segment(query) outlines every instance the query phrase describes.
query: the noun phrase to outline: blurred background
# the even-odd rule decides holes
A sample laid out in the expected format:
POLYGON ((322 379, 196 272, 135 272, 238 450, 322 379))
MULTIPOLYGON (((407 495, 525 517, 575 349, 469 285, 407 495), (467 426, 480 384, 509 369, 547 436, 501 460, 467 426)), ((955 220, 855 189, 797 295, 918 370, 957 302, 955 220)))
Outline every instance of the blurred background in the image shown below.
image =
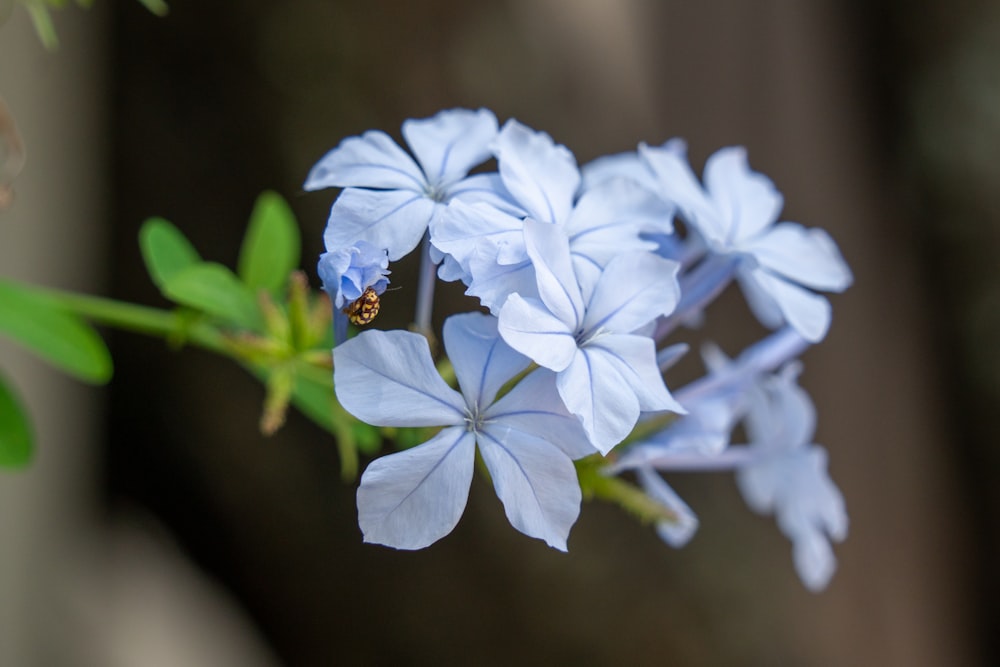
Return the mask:
MULTIPOLYGON (((614 508, 586 503, 564 555, 510 529, 489 485, 477 478, 464 518, 453 534, 425 551, 407 553, 361 544, 351 485, 341 482, 335 442, 297 414, 271 439, 256 431, 263 390, 238 367, 195 351, 171 351, 163 342, 109 332, 117 375, 103 390, 74 384, 4 343, 0 363, 21 390, 35 418, 40 445, 29 471, 0 473, 0 665, 295 665, 372 664, 975 665, 1000 663, 992 619, 998 617, 998 443, 996 422, 1000 381, 1000 4, 983 0, 862 2, 569 0, 482 2, 172 0, 163 20, 124 0, 58 12, 59 52, 43 50, 22 7, 0 29, 0 94, 18 122, 28 155, 11 208, 0 215, 0 274, 164 307, 142 266, 135 235, 145 217, 161 215, 184 229, 204 257, 232 264, 253 199, 266 187, 286 195, 303 224, 305 268, 312 273, 333 192, 302 193, 309 166, 344 137, 377 127, 397 136, 400 123, 454 106, 485 107, 548 132, 583 161, 683 136, 696 169, 719 146, 746 144, 752 167, 769 175, 786 196, 784 218, 829 230, 856 274, 855 287, 834 299, 834 323, 826 342, 806 353, 803 381, 819 408, 817 441, 829 448, 831 474, 847 497, 850 537, 836 548, 840 566, 827 592, 811 595, 794 575, 790 546, 771 521, 749 513, 727 474, 670 478, 703 522, 692 544, 676 552, 614 508)), ((761 334, 733 291, 708 314, 707 330, 732 354, 761 334)), ((414 285, 414 266, 394 266, 393 283, 414 285)))

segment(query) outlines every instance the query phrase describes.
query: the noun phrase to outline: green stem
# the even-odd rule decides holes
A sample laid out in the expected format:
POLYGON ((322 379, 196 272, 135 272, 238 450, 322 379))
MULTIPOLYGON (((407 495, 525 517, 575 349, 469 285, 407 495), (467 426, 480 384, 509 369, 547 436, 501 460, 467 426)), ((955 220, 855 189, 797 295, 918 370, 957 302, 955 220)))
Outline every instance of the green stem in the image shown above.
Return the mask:
POLYGON ((46 288, 31 288, 63 308, 96 323, 138 333, 181 339, 186 342, 207 350, 232 356, 221 332, 202 321, 192 321, 187 314, 176 311, 169 311, 117 301, 111 299, 46 288))
POLYGON ((651 498, 639 488, 617 477, 609 476, 603 473, 604 461, 602 457, 595 455, 575 461, 579 481, 584 498, 589 500, 594 498, 615 504, 634 516, 646 525, 661 522, 675 523, 679 520, 676 514, 651 498))

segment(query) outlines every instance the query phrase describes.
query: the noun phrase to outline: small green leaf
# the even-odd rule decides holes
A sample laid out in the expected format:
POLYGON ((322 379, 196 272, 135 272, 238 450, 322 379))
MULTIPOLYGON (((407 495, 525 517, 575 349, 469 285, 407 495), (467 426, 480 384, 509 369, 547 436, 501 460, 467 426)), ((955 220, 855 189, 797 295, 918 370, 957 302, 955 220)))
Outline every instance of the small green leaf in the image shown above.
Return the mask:
POLYGON ((4 376, 0 373, 0 467, 22 467, 28 464, 33 457, 33 436, 31 426, 19 399, 12 388, 7 385, 4 376))
POLYGON ((161 17, 166 16, 169 12, 169 6, 162 0, 138 0, 149 11, 155 15, 161 17))
POLYGON ((294 386, 295 378, 294 373, 290 367, 284 366, 273 370, 265 382, 266 392, 264 407, 260 422, 261 433, 266 436, 273 435, 285 423, 289 402, 294 386))
POLYGON ((255 204, 240 252, 237 273, 250 288, 277 291, 284 287, 291 272, 298 267, 301 247, 300 233, 293 213, 283 198, 275 192, 266 191, 259 196, 255 204))
POLYGON ((112 364, 110 355, 103 341, 96 331, 79 318, 63 310, 49 299, 9 282, 0 282, 0 334, 6 335, 58 368, 86 382, 101 384, 107 382, 112 374, 112 364))
POLYGON ((199 262, 171 274, 164 284, 163 291, 171 299, 178 303, 198 310, 241 328, 257 331, 262 331, 262 323, 260 311, 253 295, 231 270, 221 264, 210 262, 199 262))
POLYGON ((32 20, 37 34, 44 47, 48 50, 54 50, 58 48, 59 44, 59 40, 57 35, 48 9, 40 4, 32 3, 25 6, 32 20))
POLYGON ((143 223, 139 233, 139 242, 142 255, 152 280, 161 290, 174 274, 201 261, 200 256, 182 232, 164 218, 150 218, 143 223))

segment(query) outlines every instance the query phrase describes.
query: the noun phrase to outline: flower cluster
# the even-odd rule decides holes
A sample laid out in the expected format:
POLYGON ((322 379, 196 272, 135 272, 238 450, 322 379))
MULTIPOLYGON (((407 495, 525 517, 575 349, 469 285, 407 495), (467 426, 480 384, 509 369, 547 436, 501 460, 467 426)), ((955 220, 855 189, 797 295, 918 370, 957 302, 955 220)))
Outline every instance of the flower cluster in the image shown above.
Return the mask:
POLYGON ((824 337, 830 324, 830 303, 819 293, 844 291, 853 277, 827 233, 779 219, 783 199, 768 178, 750 169, 743 148, 723 148, 708 160, 702 180, 693 173, 680 140, 606 157, 579 168, 573 154, 546 134, 509 119, 501 128, 491 111, 455 109, 402 124, 410 154, 380 130, 346 139, 313 166, 305 189, 343 188, 333 205, 324 236, 327 251, 319 266, 324 285, 337 308, 333 382, 343 408, 376 427, 441 427, 424 444, 374 460, 365 471, 358 492, 359 522, 366 541, 403 549, 421 549, 451 532, 465 508, 477 449, 513 527, 562 551, 580 510, 581 490, 574 460, 599 458, 603 475, 634 474, 649 500, 663 509, 656 531, 669 545, 684 545, 697 527, 697 518, 660 475, 660 471, 732 470, 751 509, 774 514, 783 532, 792 540, 797 571, 809 588, 823 588, 835 568, 830 541, 844 538, 847 520, 840 494, 827 475, 824 449, 812 443, 813 406, 797 382, 799 353, 824 337), (671 393, 663 374, 688 348, 667 339, 680 327, 699 323, 712 300, 732 281, 738 282, 754 315, 773 332, 731 361, 713 347, 704 351, 708 375, 671 393), (368 330, 348 339, 346 317, 373 303, 387 287, 388 264, 420 248, 423 264, 413 332, 368 330), (434 280, 461 281, 484 309, 448 317, 443 328, 444 349, 457 389, 439 375, 428 342, 434 280), (749 443, 731 444, 733 429, 742 423, 749 443))

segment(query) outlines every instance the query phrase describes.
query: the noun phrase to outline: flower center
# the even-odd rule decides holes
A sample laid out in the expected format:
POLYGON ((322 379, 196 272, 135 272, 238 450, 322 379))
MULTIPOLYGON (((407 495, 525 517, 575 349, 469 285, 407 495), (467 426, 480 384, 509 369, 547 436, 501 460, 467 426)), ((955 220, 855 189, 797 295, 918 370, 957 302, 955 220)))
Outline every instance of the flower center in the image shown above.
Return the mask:
POLYGON ((439 203, 447 203, 447 192, 443 185, 439 184, 428 183, 424 189, 424 193, 427 198, 439 203))
POLYGON ((484 425, 484 419, 477 405, 466 407, 466 412, 464 420, 466 425, 466 431, 474 433, 481 431, 484 425))

